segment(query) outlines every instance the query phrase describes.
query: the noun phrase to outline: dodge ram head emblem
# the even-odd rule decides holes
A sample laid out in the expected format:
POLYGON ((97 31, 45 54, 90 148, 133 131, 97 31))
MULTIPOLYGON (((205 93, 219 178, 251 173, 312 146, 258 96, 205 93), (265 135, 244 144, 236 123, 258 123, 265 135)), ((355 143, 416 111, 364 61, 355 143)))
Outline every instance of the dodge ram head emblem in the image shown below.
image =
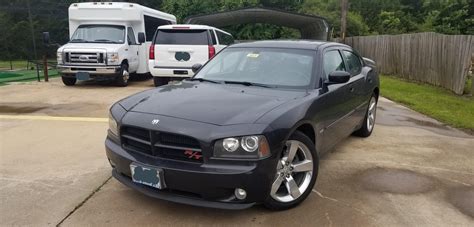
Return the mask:
POLYGON ((151 123, 153 124, 151 125, 156 125, 160 122, 159 121, 158 119, 153 119, 151 123))

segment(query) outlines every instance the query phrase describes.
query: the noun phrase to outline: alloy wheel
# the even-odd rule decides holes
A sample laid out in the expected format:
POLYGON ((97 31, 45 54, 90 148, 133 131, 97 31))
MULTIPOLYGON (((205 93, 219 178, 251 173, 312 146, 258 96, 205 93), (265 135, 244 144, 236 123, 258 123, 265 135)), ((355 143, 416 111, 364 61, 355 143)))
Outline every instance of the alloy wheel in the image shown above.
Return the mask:
POLYGON ((277 169, 275 179, 272 185, 270 194, 272 198, 280 202, 291 202, 297 199, 307 190, 312 178, 314 164, 312 155, 308 147, 302 142, 295 140, 288 140, 286 143, 286 148, 284 153, 277 165, 277 169))
POLYGON ((376 110, 376 106, 377 102, 375 97, 372 97, 369 104, 369 108, 367 114, 367 123, 366 121, 368 131, 371 132, 375 124, 376 110))

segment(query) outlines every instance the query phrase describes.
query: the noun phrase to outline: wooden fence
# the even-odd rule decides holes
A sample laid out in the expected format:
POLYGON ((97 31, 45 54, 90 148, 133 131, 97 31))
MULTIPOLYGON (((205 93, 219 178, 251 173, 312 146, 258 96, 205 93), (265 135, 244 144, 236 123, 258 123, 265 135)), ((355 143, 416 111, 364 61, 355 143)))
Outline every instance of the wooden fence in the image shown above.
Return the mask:
POLYGON ((354 48, 362 55, 376 61, 380 73, 385 74, 392 75, 411 80, 423 82, 449 89, 458 94, 462 94, 465 84, 471 62, 471 56, 474 51, 474 36, 470 35, 446 35, 435 33, 418 33, 414 34, 388 35, 350 37, 346 38, 346 43, 354 48))

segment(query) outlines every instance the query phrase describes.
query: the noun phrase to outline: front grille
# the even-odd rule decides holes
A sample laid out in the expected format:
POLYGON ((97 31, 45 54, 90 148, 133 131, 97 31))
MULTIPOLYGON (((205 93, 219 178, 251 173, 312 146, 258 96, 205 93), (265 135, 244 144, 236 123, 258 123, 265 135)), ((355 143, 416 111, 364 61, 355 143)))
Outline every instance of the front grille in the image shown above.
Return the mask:
POLYGON ((98 65, 96 64, 105 64, 105 53, 82 52, 81 52, 66 52, 65 55, 65 61, 66 63, 75 64, 79 64, 83 65, 92 64, 98 65))
POLYGON ((125 126, 121 128, 121 137, 122 145, 126 150, 152 156, 194 162, 202 162, 202 151, 199 142, 195 139, 191 137, 182 135, 157 131, 153 131, 135 127, 125 126))

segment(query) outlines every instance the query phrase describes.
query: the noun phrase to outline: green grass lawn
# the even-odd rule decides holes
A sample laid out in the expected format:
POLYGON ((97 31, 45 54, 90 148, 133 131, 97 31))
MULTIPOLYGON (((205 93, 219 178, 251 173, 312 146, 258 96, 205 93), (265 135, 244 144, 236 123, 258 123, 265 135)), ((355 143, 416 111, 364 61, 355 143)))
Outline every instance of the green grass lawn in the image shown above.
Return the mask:
MULTIPOLYGON (((37 80, 37 74, 36 70, 21 70, 17 71, 0 71, 0 86, 5 85, 9 82, 29 81, 33 81, 37 80)), ((58 74, 57 70, 51 70, 51 68, 48 72, 50 78, 58 76, 58 74)), ((43 72, 41 69, 40 73, 40 77, 41 81, 44 81, 43 72)))
POLYGON ((458 96, 447 90, 442 88, 428 85, 409 82, 398 78, 387 76, 381 76, 381 95, 387 98, 405 105, 419 112, 430 116, 446 124, 473 132, 474 128, 474 98, 472 97, 458 96))
MULTIPOLYGON (((27 61, 25 60, 14 60, 13 59, 12 64, 14 70, 16 69, 23 70, 27 70, 27 61)), ((10 70, 10 62, 8 61, 0 61, 0 70, 10 70)), ((33 66, 30 62, 29 67, 33 67, 33 66)))

